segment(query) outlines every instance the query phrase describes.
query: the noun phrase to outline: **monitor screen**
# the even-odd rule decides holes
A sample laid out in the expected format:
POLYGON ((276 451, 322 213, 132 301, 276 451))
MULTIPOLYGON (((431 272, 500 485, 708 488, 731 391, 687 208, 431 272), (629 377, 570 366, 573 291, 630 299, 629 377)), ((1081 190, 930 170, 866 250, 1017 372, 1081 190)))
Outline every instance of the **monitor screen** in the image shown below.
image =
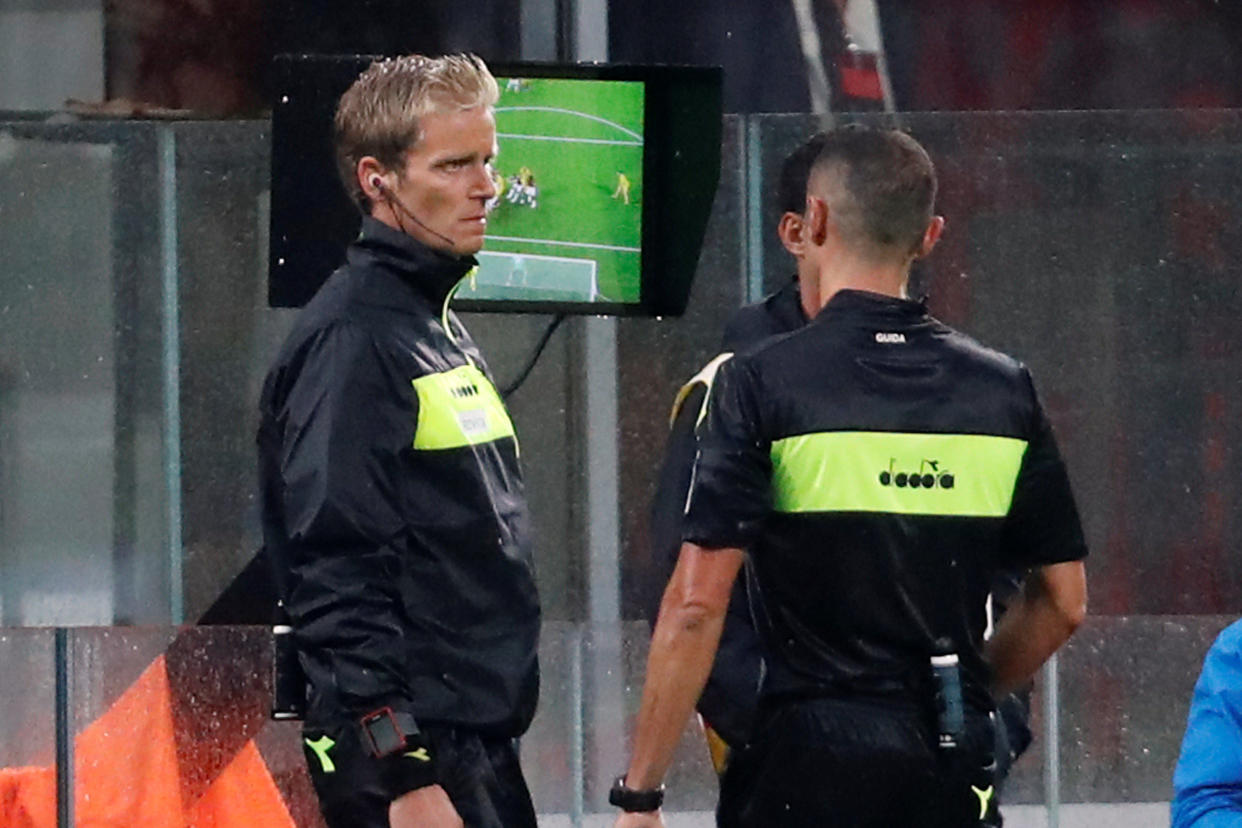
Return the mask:
POLYGON ((485 246, 475 275, 458 289, 458 300, 506 300, 633 304, 641 300, 644 132, 644 84, 636 81, 591 80, 510 76, 497 78, 501 92, 495 111, 499 152, 493 164, 496 195, 490 206, 485 246))
MULTIPOLYGON (((709 68, 522 64, 492 67, 500 92, 495 111, 498 153, 491 166, 496 195, 488 205, 488 225, 478 265, 457 288, 452 307, 462 310, 637 315, 678 315, 684 310, 718 179, 720 151, 720 70, 709 68)), ((336 177, 331 124, 338 97, 375 58, 371 56, 284 56, 276 58, 274 76, 271 243, 269 301, 274 306, 302 306, 343 259, 344 249, 357 234, 360 217, 336 177)))

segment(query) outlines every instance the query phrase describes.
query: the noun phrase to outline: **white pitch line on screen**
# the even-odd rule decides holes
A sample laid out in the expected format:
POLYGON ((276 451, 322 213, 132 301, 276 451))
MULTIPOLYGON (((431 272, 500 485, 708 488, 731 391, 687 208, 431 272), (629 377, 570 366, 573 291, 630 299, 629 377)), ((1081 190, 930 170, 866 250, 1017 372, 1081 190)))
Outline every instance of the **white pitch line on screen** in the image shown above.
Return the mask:
POLYGON ((549 112, 569 115, 579 117, 610 126, 639 140, 643 139, 642 135, 619 124, 601 117, 563 108, 535 106, 518 107, 496 107, 493 112, 528 111, 549 112))
POLYGON ((501 138, 544 141, 613 145, 630 146, 643 146, 642 141, 631 141, 600 139, 574 138, 517 134, 497 133, 497 137, 501 138))
POLYGON ((625 252, 641 252, 641 248, 587 243, 583 243, 514 237, 487 235, 486 240, 561 246, 598 249, 625 252))

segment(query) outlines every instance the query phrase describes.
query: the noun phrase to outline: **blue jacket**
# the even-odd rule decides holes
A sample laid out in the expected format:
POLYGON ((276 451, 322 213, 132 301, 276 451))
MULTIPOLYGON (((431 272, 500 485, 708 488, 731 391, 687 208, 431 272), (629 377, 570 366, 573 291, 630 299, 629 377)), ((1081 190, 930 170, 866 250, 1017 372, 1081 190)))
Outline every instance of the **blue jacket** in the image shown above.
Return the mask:
POLYGON ((1220 828, 1242 825, 1242 621, 1237 621, 1222 631, 1206 655, 1202 671, 1195 687, 1180 756, 1175 770, 1171 828, 1220 828))

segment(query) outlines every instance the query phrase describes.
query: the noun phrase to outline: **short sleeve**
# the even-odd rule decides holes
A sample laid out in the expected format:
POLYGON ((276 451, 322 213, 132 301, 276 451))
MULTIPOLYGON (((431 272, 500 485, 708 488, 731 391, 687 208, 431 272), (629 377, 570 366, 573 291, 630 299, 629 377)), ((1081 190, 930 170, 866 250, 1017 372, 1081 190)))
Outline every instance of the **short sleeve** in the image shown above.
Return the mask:
POLYGON ((771 505, 771 478, 770 439, 764 436, 759 384, 748 361, 736 357, 721 367, 711 389, 706 417, 700 427, 698 446, 686 507, 683 539, 708 548, 749 547, 761 531, 771 505))
POLYGON ((1076 504, 1072 492, 1067 470, 1058 448, 1054 433, 1040 403, 1029 374, 1024 371, 1023 376, 1034 404, 1032 428, 1016 481, 1012 503, 1003 531, 1003 564, 1019 567, 1032 567, 1083 559, 1088 553, 1076 504))

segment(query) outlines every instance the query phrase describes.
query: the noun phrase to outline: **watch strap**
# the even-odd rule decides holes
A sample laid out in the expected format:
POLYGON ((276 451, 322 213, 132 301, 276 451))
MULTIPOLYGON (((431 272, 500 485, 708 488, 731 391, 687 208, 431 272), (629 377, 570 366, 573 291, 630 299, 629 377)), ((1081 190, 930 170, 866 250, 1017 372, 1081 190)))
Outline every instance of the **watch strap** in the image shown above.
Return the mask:
POLYGON ((622 775, 616 779, 609 793, 609 804, 621 808, 624 812, 637 813, 653 812, 660 809, 663 803, 665 790, 663 786, 654 789, 640 790, 629 788, 626 784, 626 776, 622 775))

